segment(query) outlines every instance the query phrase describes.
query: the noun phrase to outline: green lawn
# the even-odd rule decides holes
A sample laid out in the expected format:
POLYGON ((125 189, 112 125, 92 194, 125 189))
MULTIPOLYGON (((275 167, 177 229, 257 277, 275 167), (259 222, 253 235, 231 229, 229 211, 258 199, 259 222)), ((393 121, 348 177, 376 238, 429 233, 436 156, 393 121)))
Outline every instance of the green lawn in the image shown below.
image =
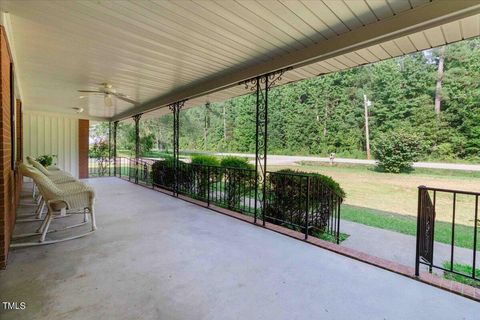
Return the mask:
MULTIPOLYGON (((444 278, 458 282, 462 283, 479 288, 480 288, 480 280, 471 279, 460 275, 445 271, 444 274, 444 278)), ((458 273, 467 274, 471 276, 473 272, 473 268, 471 265, 467 265, 455 263, 453 265, 453 270, 458 273)), ((480 279, 480 269, 475 268, 475 278, 480 279)), ((443 263, 443 268, 450 269, 451 263, 447 261, 443 263)))
MULTIPOLYGON (((378 228, 385 229, 409 235, 416 236, 416 218, 409 216, 392 213, 366 208, 359 207, 348 205, 342 205, 341 212, 341 217, 342 219, 378 228)), ((456 224, 455 229, 455 245, 461 247, 473 249, 473 239, 474 229, 473 227, 456 224)), ((435 224, 435 240, 442 243, 451 244, 451 224, 445 222, 437 221, 435 224)))
MULTIPOLYGON (((323 174, 331 177, 339 183, 346 193, 345 204, 360 207, 370 208, 382 211, 398 213, 404 215, 416 216, 418 193, 418 186, 422 185, 440 188, 473 191, 480 191, 480 172, 470 172, 451 170, 417 169, 410 173, 394 174, 375 171, 373 167, 347 164, 337 164, 332 167, 328 164, 307 162, 294 166, 270 165, 268 169, 273 171, 287 168, 323 174)), ((473 226, 474 210, 474 196, 457 196, 456 203, 456 223, 468 226, 473 226)), ((437 221, 451 222, 452 217, 452 194, 437 193, 436 205, 437 211, 437 221)))
MULTIPOLYGON (((313 161, 303 161, 299 163, 300 167, 304 167, 306 169, 320 170, 324 169, 334 171, 342 172, 359 173, 359 174, 367 172, 378 173, 387 175, 391 175, 391 174, 378 172, 373 165, 352 164, 342 163, 338 163, 332 166, 328 163, 313 161)), ((450 177, 471 179, 472 178, 480 178, 480 171, 469 171, 445 169, 416 168, 415 168, 414 170, 408 173, 393 174, 395 176, 420 176, 443 177, 450 177)))

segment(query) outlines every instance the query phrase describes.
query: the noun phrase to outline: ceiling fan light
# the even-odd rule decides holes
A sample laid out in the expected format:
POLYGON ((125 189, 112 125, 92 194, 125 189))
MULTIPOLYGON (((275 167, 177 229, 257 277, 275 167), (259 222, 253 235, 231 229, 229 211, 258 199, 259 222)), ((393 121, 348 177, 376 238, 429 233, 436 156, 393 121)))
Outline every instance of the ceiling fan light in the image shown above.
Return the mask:
POLYGON ((112 95, 110 94, 106 94, 104 98, 104 102, 106 107, 111 107, 113 106, 113 102, 112 95))

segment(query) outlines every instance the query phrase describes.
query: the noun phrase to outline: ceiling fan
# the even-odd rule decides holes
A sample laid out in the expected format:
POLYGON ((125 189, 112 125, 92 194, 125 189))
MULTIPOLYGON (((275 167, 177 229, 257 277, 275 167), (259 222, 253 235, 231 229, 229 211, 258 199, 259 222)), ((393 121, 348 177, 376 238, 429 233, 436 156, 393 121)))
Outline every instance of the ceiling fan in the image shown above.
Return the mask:
POLYGON ((116 90, 111 84, 107 83, 101 83, 99 89, 97 90, 78 90, 78 92, 87 93, 99 94, 103 94, 104 96, 104 100, 105 106, 110 107, 113 105, 113 95, 117 98, 135 105, 138 105, 139 103, 128 96, 122 93, 117 92, 116 90))

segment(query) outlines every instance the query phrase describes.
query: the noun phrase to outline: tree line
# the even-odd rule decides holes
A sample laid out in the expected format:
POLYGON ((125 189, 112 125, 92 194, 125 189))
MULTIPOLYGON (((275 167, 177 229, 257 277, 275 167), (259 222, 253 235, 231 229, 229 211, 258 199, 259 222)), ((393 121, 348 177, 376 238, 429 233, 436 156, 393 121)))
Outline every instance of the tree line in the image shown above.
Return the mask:
MULTIPOLYGON (((364 95, 371 101, 368 111, 370 139, 373 146, 388 133, 394 138, 396 130, 406 131, 419 137, 419 158, 441 160, 450 159, 478 159, 480 150, 480 39, 476 38, 442 47, 383 61, 276 87, 269 92, 269 103, 268 146, 270 154, 294 154, 325 155, 334 152, 339 156, 361 158, 366 157, 364 95)), ((248 94, 219 103, 209 103, 180 112, 180 149, 185 150, 255 152, 255 95, 248 94)), ((145 152, 152 148, 168 151, 172 148, 172 115, 166 115, 159 118, 141 120, 141 133, 145 152)), ((133 123, 120 123, 118 140, 119 148, 132 149, 134 137, 133 123)))

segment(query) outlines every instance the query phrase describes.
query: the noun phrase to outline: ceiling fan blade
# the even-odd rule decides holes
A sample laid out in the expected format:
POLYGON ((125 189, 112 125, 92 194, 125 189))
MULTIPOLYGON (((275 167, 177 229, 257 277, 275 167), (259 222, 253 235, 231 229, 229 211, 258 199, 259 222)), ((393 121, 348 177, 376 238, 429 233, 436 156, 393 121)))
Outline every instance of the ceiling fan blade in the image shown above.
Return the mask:
POLYGON ((140 104, 136 101, 123 94, 119 93, 113 93, 117 98, 130 103, 136 105, 140 104))
POLYGON ((94 90, 77 90, 78 92, 89 93, 103 93, 102 91, 94 90))

